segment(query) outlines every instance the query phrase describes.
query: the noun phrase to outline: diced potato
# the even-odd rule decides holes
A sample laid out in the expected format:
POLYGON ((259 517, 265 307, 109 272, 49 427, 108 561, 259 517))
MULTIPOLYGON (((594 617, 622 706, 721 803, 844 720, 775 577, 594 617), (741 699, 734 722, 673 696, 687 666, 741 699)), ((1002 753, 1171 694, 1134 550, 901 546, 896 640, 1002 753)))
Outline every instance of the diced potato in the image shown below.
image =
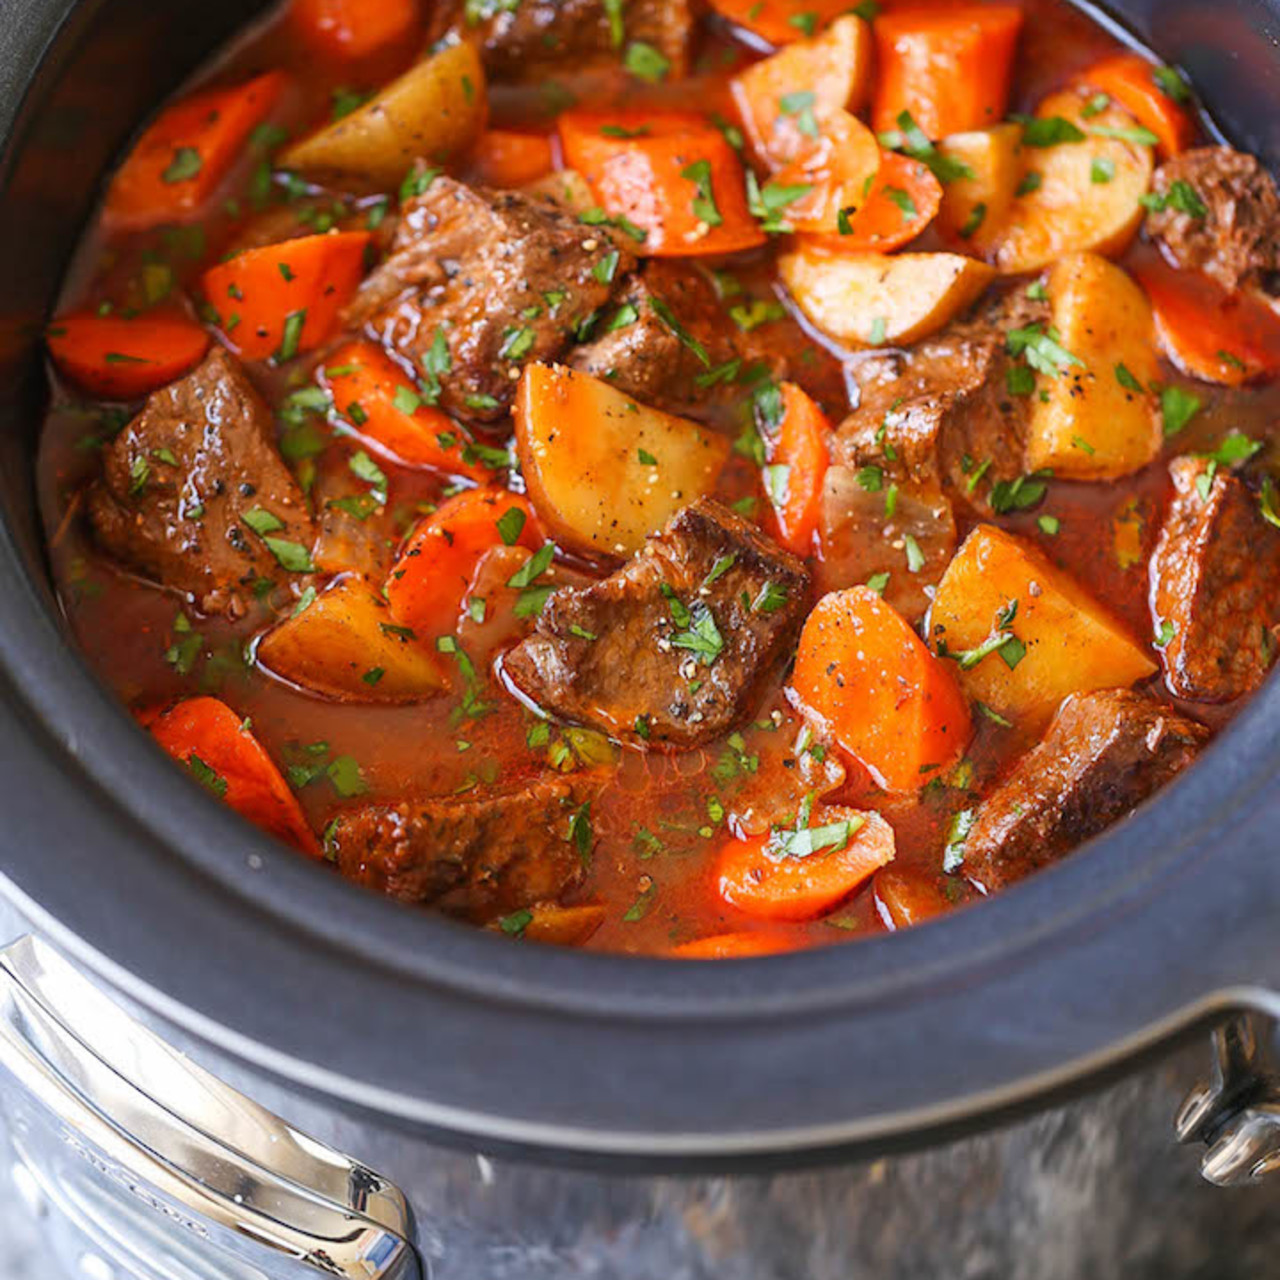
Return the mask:
POLYGON ((779 273, 803 312, 818 328, 839 342, 858 346, 909 343, 938 330, 976 299, 995 274, 989 266, 965 255, 946 253, 902 253, 889 256, 871 253, 844 253, 801 242, 799 250, 780 256, 779 273))
POLYGON ((850 14, 838 18, 819 36, 788 45, 775 54, 751 65, 731 81, 733 96, 754 152, 773 167, 792 161, 811 144, 812 126, 806 132, 805 123, 839 109, 857 113, 869 98, 872 40, 869 25, 857 16, 850 14))
POLYGON ((1151 309, 1142 291, 1123 269, 1096 255, 1081 252, 1061 259, 1051 270, 1048 281, 1052 326, 1059 332, 1058 342, 1082 363, 1063 366, 1057 376, 1038 375, 1038 396, 1033 400, 1026 454, 1028 469, 1050 468, 1055 475, 1086 479, 1113 479, 1141 469, 1158 454, 1163 440, 1157 402, 1149 387, 1158 376, 1151 309))
POLYGON ((444 688, 446 683, 434 653, 395 625, 385 603, 363 579, 353 576, 340 579, 299 613, 284 620, 264 636, 257 648, 257 664, 272 674, 302 688, 339 700, 369 703, 403 703, 423 700, 444 688))
POLYGON ((481 134, 487 115, 486 85, 479 55, 471 44, 464 42, 442 48, 389 84, 365 105, 286 149, 279 158, 284 167, 322 176, 355 177, 383 187, 399 184, 415 160, 439 163, 468 149, 481 134))
POLYGON ((641 548, 647 535, 661 529, 675 512, 712 490, 731 450, 728 439, 694 423, 642 405, 599 379, 561 367, 534 363, 525 366, 514 408, 518 452, 529 496, 549 535, 563 546, 583 552, 627 557, 641 548))
POLYGON ((946 158, 966 165, 973 175, 954 179, 944 185, 938 216, 939 225, 946 234, 962 241, 968 247, 980 252, 1006 218, 1021 178, 1021 126, 1014 123, 1003 123, 992 127, 955 134, 939 142, 938 149, 946 158))
POLYGON ((965 692, 1028 732, 1040 732, 1068 694, 1130 685, 1153 674, 1157 668, 1146 649, 1131 636, 1126 627, 1080 587, 1070 575, 1053 565, 1037 547, 993 526, 979 525, 966 539, 943 576, 929 616, 928 640, 956 661, 965 692), (990 644, 988 654, 969 665, 960 656, 990 644), (1026 650, 1020 653, 1017 643, 996 649, 994 640, 1007 632, 1026 650))
POLYGON ((595 207, 597 203, 586 180, 576 170, 566 169, 546 175, 523 188, 524 194, 546 197, 570 213, 579 214, 595 207))
POLYGON ((991 236, 985 243, 987 255, 1002 273, 1035 272, 1069 252, 1089 251, 1111 257, 1123 251, 1136 233, 1144 212, 1139 200, 1149 189, 1154 164, 1152 146, 1103 135, 1099 131, 1133 131, 1138 127, 1136 121, 1119 107, 1109 106, 1087 117, 1081 113, 1091 97, 1084 91, 1065 91, 1048 96, 1038 107, 1037 117, 1062 119, 1085 133, 1085 139, 1041 147, 1023 146, 1019 187, 1002 227, 991 226, 991 236))
POLYGON ((604 920, 606 910, 597 903, 566 907, 545 903, 532 906, 525 912, 517 912, 490 926, 528 941, 561 946, 579 946, 586 942, 604 920))

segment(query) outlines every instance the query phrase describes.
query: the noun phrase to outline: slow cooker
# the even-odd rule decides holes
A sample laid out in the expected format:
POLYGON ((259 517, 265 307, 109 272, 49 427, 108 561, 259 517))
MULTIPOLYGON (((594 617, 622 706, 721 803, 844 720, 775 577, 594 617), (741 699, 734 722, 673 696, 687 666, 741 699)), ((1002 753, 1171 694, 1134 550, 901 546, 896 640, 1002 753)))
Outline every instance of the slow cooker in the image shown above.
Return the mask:
MULTIPOLYGON (((78 233, 114 160, 150 110, 259 8, 257 0, 4 0, 0 37, 0 468, 0 884, 4 896, 0 1089, 12 1173, 63 1262, 93 1276, 616 1277, 1083 1276, 1150 1264, 1170 1273, 1251 1274, 1280 1236, 1276 1187, 1211 1188, 1198 1182, 1191 1155, 1174 1151, 1174 1113, 1212 1031, 1211 1075, 1177 1111, 1176 1136, 1207 1144, 1203 1171, 1217 1184, 1257 1183, 1280 1159, 1280 1077, 1271 1073, 1271 1018, 1280 1012, 1280 953, 1273 922, 1280 895, 1280 685, 1266 687, 1188 774, 1148 806, 1064 862, 993 900, 900 934, 790 956, 702 965, 521 947, 354 890, 252 830, 173 769, 86 668, 58 622, 34 506, 32 463, 46 385, 39 339, 78 233)), ((1226 140, 1280 163, 1280 3, 1270 0, 1129 0, 1092 15, 1188 71, 1226 140)))

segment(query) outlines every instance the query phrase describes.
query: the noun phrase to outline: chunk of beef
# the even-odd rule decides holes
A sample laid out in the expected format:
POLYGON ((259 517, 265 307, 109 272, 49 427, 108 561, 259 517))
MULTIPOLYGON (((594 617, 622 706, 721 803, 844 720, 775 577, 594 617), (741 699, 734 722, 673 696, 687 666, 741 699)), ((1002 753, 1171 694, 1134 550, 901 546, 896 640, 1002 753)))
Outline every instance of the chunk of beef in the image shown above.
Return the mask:
POLYGON ((731 362, 740 361, 740 369, 762 363, 775 378, 782 373, 782 361, 758 337, 759 330, 744 334, 722 306, 712 283, 700 269, 679 261, 651 260, 627 285, 599 337, 575 351, 569 362, 576 368, 602 378, 643 403, 688 416, 698 416, 709 406, 743 400, 743 388, 734 381, 731 362), (608 321, 635 315, 631 321, 609 329, 608 321))
POLYGON ((478 39, 487 73, 493 80, 518 82, 540 79, 552 70, 575 72, 599 63, 620 60, 623 42, 641 41, 657 48, 670 63, 669 78, 680 78, 685 74, 692 23, 690 0, 632 0, 624 6, 612 6, 604 0, 522 0, 517 4, 498 4, 487 7, 492 15, 468 21, 463 0, 449 0, 437 6, 432 37, 437 38, 451 31, 463 38, 478 39), (611 9, 621 8, 620 19, 611 19, 611 9))
POLYGON ((1272 178, 1256 158, 1221 145, 1189 150, 1159 166, 1153 178, 1154 195, 1164 200, 1164 207, 1148 211, 1146 228, 1177 266, 1205 271, 1232 292, 1243 284, 1256 283, 1261 275, 1280 269, 1280 195, 1272 178))
POLYGON ((521 368, 528 361, 555 361, 569 347, 576 327, 603 306, 634 264, 633 253, 602 228, 586 226, 548 200, 510 192, 472 189, 447 177, 437 177, 423 194, 408 201, 402 212, 390 257, 365 282, 347 313, 348 322, 367 323, 382 341, 398 349, 420 369, 439 332, 448 346, 450 368, 441 375, 441 406, 460 417, 492 422, 508 413, 521 368))
POLYGON ((1205 727, 1145 695, 1128 690, 1108 690, 1067 697, 1042 740, 980 806, 964 845, 964 873, 981 890, 992 893, 1053 861, 1129 812, 1191 763, 1208 733, 1205 727))
POLYGON ((803 618, 808 581, 803 564, 719 503, 704 499, 680 511, 627 565, 606 580, 585 588, 565 588, 550 596, 533 634, 505 657, 504 673, 517 690, 551 712, 595 727, 631 744, 683 750, 719 736, 752 714, 761 683, 791 648, 803 618))
POLYGON ((886 598, 910 619, 921 617, 956 545, 955 500, 986 515, 993 511, 993 495, 1022 475, 1030 398, 1009 393, 1008 374, 1014 362, 1007 349, 1008 331, 1044 321, 1047 309, 1018 290, 909 350, 888 352, 866 358, 854 369, 860 395, 857 407, 837 428, 823 506, 823 543, 843 552, 827 557, 822 583, 825 590, 846 587, 887 572, 886 598), (921 556, 909 549, 908 536, 921 556))
POLYGON ((1239 477, 1200 458, 1183 457, 1170 464, 1175 493, 1150 564, 1150 602, 1156 633, 1171 634, 1161 651, 1168 688, 1180 697, 1203 702, 1230 701, 1258 687, 1270 666, 1275 647, 1273 630, 1280 621, 1280 533, 1263 518, 1258 501, 1239 477))
POLYGON ((431 905, 480 924, 539 902, 553 900, 580 878, 584 866, 571 832, 571 818, 592 796, 597 785, 592 775, 547 776, 487 792, 364 805, 340 814, 327 838, 343 876, 403 901, 431 905))
POLYGON ((288 542, 309 552, 315 534, 305 499, 276 449, 271 413, 240 366, 223 350, 216 347, 197 369, 149 398, 144 409, 103 451, 103 476, 90 488, 87 511, 98 542, 125 565, 165 587, 191 596, 204 612, 242 611, 247 590, 259 580, 280 581, 289 575, 262 535, 264 531, 289 560, 288 542), (255 532, 244 520, 250 512, 259 529, 255 532))

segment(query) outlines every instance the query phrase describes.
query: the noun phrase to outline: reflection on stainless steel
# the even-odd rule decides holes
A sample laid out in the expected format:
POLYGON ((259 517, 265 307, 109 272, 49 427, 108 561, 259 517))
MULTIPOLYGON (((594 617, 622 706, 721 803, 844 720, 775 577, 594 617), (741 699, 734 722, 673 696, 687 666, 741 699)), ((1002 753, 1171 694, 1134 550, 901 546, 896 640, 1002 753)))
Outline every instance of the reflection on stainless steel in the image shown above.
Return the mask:
POLYGON ((1194 1089, 1185 1100, 1176 1121, 1177 1137, 1183 1142, 1201 1141, 1207 1146, 1200 1170, 1208 1181, 1221 1187, 1255 1182, 1280 1168, 1280 1068, 1272 1045, 1276 1024, 1259 1014, 1245 1012, 1216 1028, 1212 1036, 1213 1057, 1210 1080, 1194 1089))
POLYGON ((34 1204, 54 1206, 93 1249, 64 1260, 88 1275, 251 1280, 321 1274, 363 1280, 418 1280, 420 1267, 410 1245, 407 1207, 398 1189, 374 1172, 304 1135, 205 1072, 131 1019, 42 942, 26 937, 0 952, 0 1104, 18 1165, 17 1180, 34 1204))

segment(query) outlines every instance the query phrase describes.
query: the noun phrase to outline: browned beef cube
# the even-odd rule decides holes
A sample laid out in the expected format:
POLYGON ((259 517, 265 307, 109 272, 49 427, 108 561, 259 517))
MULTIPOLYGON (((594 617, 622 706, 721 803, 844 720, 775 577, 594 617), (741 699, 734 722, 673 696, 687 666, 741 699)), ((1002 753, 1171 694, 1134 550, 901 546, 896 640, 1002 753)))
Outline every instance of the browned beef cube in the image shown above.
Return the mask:
POLYGON ((680 262, 653 259, 629 282, 590 344, 577 348, 570 361, 574 367, 601 378, 644 403, 678 414, 697 416, 708 406, 743 400, 744 390, 735 380, 735 372, 761 363, 776 377, 784 364, 755 333, 742 333, 721 304, 713 285, 699 268, 680 262))
POLYGON ((241 611, 247 591, 260 580, 280 581, 307 566, 314 533, 305 499, 275 447, 272 415, 241 367, 223 350, 217 347, 196 370, 150 397, 144 409, 103 451, 103 477, 90 488, 88 515, 98 542, 126 566, 169 589, 190 595, 204 612, 241 611))
POLYGON ((980 806, 964 844, 964 873, 976 886, 991 893, 1052 862, 1129 812, 1192 762, 1208 731, 1202 726, 1145 695, 1128 690, 1107 690, 1066 698, 1042 741, 1015 766, 1012 772, 980 806))
POLYGON ((689 0, 632 0, 615 8, 620 17, 612 21, 606 0, 522 0, 517 4, 490 4, 478 19, 468 20, 463 0, 448 0, 437 6, 433 34, 437 38, 451 30, 468 39, 480 39, 482 58, 490 78, 500 81, 537 80, 551 71, 575 72, 606 61, 619 61, 625 46, 636 40, 656 47, 670 63, 668 79, 685 75, 692 18, 689 0))
POLYGON ((344 876, 403 901, 431 905, 480 924, 536 903, 553 900, 580 878, 589 849, 589 816, 580 813, 598 786, 593 775, 549 775, 500 790, 359 806, 339 816, 326 839, 344 876))
POLYGON ((1273 629, 1280 621, 1280 533, 1263 518, 1258 501, 1239 477, 1198 458, 1184 457, 1170 464, 1175 493, 1150 564, 1151 602, 1156 635, 1165 641, 1161 650, 1168 688, 1180 697, 1203 702, 1221 702, 1239 698, 1259 685, 1270 667, 1275 645, 1273 629))
POLYGON ((398 349, 420 370, 439 333, 448 347, 447 370, 440 374, 442 407, 458 416, 483 421, 498 420, 509 411, 521 368, 529 361, 555 361, 571 344, 576 328, 604 306, 636 261, 629 248, 602 227, 585 225, 550 201, 513 192, 472 189, 447 177, 437 177, 423 194, 406 202, 389 257, 365 282, 348 312, 348 321, 368 324, 381 340, 398 349))
POLYGON ((804 615, 808 580, 803 564, 722 505, 705 498, 681 511, 627 565, 606 580, 585 588, 564 588, 550 596, 533 634, 505 657, 504 673, 518 690, 545 709, 641 747, 684 749, 715 738, 752 715, 761 683, 790 652, 804 615))
POLYGON ((1222 145, 1187 150, 1158 167, 1153 180, 1154 194, 1164 207, 1148 211, 1146 228, 1179 267, 1202 270, 1233 292, 1243 284, 1256 283, 1262 275, 1280 269, 1280 198, 1272 177, 1256 158, 1222 145))

